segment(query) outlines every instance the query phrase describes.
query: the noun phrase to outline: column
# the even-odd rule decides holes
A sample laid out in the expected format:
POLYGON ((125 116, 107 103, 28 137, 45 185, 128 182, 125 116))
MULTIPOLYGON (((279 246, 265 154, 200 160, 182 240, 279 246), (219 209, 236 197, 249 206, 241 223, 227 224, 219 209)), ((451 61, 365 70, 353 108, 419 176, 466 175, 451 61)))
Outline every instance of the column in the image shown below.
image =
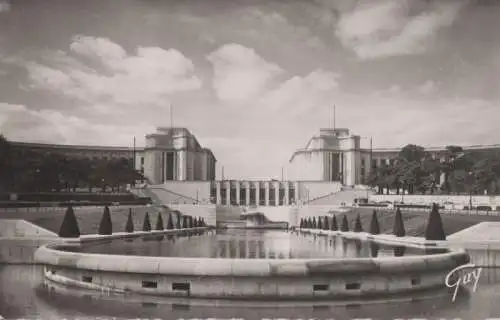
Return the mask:
POLYGON ((250 182, 245 182, 245 205, 248 206, 250 205, 250 182))
POLYGON ((299 182, 295 182, 294 184, 295 184, 294 192, 295 196, 294 194, 296 204, 299 204, 299 182))
POLYGON ((230 244, 230 240, 226 240, 226 258, 231 258, 230 244))
POLYGON ((230 198, 231 185, 230 181, 226 182, 225 181, 226 189, 226 205, 231 205, 230 198))
POLYGON ((290 206, 289 191, 289 183, 287 180, 285 183, 285 196, 284 205, 288 206, 289 204, 290 206))
POLYGON ((274 183, 275 187, 275 205, 278 206, 279 206, 281 201, 280 196, 280 192, 281 184, 280 182, 276 182, 274 183))
POLYGON ((216 204, 219 205, 221 204, 221 183, 220 181, 216 181, 216 204))
POLYGON ((176 166, 177 170, 177 180, 182 181, 186 179, 186 151, 184 150, 180 150, 177 154, 178 156, 176 160, 177 160, 176 166))
POLYGON ((246 250, 245 251, 246 255, 245 253, 245 258, 248 259, 250 258, 250 241, 245 241, 246 250))
POLYGON ((255 188, 256 192, 255 196, 256 200, 256 205, 257 207, 260 206, 260 182, 256 182, 255 184, 256 190, 255 188))
POLYGON ((270 193, 269 187, 269 183, 267 180, 265 183, 264 181, 265 191, 265 206, 269 206, 269 191, 270 193))
POLYGON ((236 181, 236 202, 239 207, 240 205, 240 185, 241 181, 236 181))

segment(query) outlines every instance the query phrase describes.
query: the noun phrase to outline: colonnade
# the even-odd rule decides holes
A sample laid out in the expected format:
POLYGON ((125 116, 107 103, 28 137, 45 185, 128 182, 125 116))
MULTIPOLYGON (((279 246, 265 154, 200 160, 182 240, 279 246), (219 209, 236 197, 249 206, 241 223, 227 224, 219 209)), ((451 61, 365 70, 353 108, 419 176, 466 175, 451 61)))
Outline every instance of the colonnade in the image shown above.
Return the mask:
POLYGON ((298 182, 286 181, 239 181, 230 180, 226 181, 215 181, 215 185, 212 190, 212 195, 216 200, 216 204, 229 205, 262 206, 285 206, 294 204, 299 197, 299 191, 298 182))

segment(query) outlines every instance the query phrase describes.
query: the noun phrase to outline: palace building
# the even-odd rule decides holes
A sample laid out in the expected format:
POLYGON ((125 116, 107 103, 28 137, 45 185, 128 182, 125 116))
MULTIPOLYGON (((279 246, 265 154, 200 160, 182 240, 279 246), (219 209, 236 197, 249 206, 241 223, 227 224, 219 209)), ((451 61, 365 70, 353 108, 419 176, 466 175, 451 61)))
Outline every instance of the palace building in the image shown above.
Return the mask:
MULTIPOLYGON (((401 148, 360 148, 361 136, 352 134, 347 128, 333 128, 320 129, 319 133, 310 138, 305 147, 297 150, 293 153, 286 167, 286 177, 284 181, 270 180, 253 181, 245 180, 216 180, 216 159, 211 150, 200 145, 196 137, 187 128, 173 127, 159 127, 155 132, 145 136, 145 148, 44 144, 20 142, 12 142, 13 147, 49 152, 63 153, 70 157, 97 159, 127 158, 134 161, 136 169, 142 172, 146 178, 148 185, 164 191, 164 197, 169 201, 213 203, 223 205, 254 206, 287 206, 301 201, 305 202, 325 195, 334 193, 346 187, 365 184, 371 170, 384 164, 391 165, 401 148)), ((466 151, 481 152, 491 150, 500 150, 500 145, 479 145, 477 146, 461 146, 466 151)), ((432 156, 444 159, 446 152, 445 147, 427 147, 426 151, 431 152, 432 156)))

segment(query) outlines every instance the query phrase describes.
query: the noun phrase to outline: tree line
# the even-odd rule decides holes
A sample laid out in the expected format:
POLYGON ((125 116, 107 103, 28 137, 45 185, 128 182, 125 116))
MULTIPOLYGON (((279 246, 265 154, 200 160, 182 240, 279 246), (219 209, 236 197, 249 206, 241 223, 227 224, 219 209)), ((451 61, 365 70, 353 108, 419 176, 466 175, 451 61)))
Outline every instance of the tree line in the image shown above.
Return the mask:
POLYGON ((495 194, 499 192, 500 168, 500 150, 493 150, 489 149, 469 151, 459 146, 447 146, 444 152, 438 157, 433 157, 432 153, 417 145, 409 144, 402 148, 391 164, 384 164, 372 170, 366 182, 369 186, 378 187, 379 194, 385 190, 396 190, 398 195, 401 189, 410 194, 481 194, 485 191, 489 194, 495 194), (444 180, 439 179, 444 172, 444 180), (444 161, 440 158, 442 154, 444 161))
POLYGON ((95 187, 104 191, 108 188, 115 192, 122 186, 144 179, 143 175, 134 169, 132 159, 121 158, 117 159, 94 159, 71 157, 59 152, 48 152, 15 146, 0 134, 0 192, 71 192, 84 188, 91 192, 95 187))

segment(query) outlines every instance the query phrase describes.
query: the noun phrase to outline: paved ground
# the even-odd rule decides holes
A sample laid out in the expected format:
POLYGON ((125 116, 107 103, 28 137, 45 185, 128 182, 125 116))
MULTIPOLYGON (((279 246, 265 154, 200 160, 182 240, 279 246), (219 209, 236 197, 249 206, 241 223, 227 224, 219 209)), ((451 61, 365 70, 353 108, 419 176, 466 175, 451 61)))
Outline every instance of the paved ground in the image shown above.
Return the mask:
POLYGON ((500 241, 500 222, 482 222, 471 227, 467 229, 461 231, 454 234, 449 237, 450 240, 467 241, 500 241))

